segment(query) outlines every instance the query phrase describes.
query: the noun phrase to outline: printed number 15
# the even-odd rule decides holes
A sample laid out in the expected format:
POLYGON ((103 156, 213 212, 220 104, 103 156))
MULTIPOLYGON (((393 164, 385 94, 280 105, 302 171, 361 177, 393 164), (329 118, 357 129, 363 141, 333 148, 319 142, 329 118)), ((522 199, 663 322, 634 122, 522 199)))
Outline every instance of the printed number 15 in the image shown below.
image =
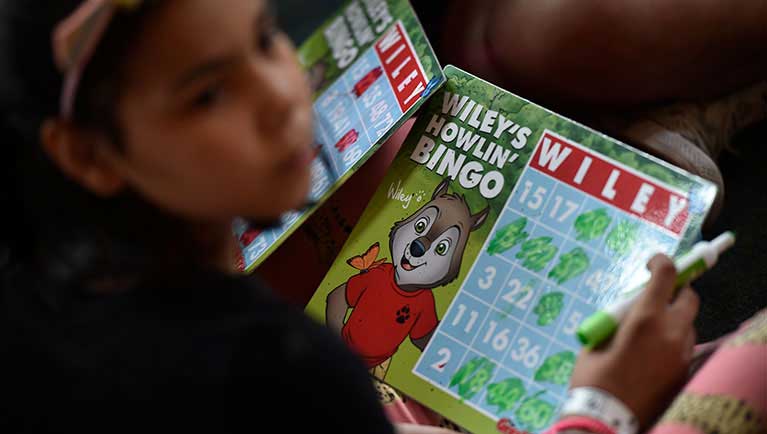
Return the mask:
POLYGON ((529 195, 533 197, 527 203, 527 207, 533 210, 539 209, 543 203, 544 196, 547 192, 547 189, 543 187, 537 187, 535 191, 531 194, 530 194, 534 184, 530 181, 526 181, 524 184, 524 188, 520 197, 519 200, 520 203, 524 204, 529 195))

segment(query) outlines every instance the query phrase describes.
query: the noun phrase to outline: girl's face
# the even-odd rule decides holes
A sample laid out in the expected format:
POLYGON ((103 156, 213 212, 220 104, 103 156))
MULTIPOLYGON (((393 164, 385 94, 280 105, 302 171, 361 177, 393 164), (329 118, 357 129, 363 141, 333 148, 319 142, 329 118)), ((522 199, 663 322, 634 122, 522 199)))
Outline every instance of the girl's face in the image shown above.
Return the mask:
POLYGON ((311 93, 288 37, 277 30, 264 0, 186 0, 164 2, 148 19, 128 60, 117 115, 126 151, 116 156, 115 168, 126 183, 156 205, 190 219, 219 220, 240 216, 256 219, 273 219, 289 209, 300 207, 307 197, 313 151, 311 93))

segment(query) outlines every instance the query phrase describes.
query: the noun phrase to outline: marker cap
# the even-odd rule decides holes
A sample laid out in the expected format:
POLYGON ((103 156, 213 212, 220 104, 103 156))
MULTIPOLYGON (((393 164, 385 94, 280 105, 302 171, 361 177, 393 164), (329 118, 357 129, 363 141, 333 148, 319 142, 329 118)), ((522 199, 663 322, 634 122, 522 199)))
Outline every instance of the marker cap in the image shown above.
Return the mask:
POLYGON ((599 311, 584 320, 577 330, 576 334, 581 343, 587 348, 591 348, 606 340, 614 333, 618 326, 618 322, 610 315, 603 311, 599 311))
POLYGON ((711 245, 716 251, 718 255, 722 253, 734 245, 735 241, 735 235, 733 231, 728 231, 723 233, 711 241, 711 245))

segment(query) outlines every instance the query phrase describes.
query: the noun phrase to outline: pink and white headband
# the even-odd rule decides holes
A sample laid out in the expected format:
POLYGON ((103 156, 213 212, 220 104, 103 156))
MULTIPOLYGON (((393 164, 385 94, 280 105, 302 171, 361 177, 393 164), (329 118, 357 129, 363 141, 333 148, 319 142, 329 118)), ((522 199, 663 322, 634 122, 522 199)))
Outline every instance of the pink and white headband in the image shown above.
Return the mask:
POLYGON ((121 9, 133 9, 139 6, 143 0, 86 0, 68 17, 58 24, 54 30, 52 37, 54 60, 57 67, 64 76, 64 82, 60 98, 60 115, 65 119, 71 119, 73 114, 76 95, 83 72, 92 58, 96 48, 117 11, 121 9))

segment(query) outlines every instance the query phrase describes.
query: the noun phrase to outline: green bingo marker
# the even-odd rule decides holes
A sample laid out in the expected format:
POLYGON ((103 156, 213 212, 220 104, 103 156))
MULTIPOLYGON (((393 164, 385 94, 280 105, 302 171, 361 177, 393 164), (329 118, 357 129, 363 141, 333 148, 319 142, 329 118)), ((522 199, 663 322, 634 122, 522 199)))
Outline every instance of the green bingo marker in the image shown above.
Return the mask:
MULTIPOLYGON (((577 337, 586 348, 594 348, 609 338, 615 331, 641 293, 647 282, 645 282, 636 289, 629 292, 628 296, 593 314, 582 322, 577 331, 577 337)), ((675 290, 678 290, 714 266, 718 259, 719 255, 734 245, 735 241, 735 233, 728 231, 709 241, 702 241, 695 244, 689 252, 676 260, 677 278, 675 282, 675 290)))

